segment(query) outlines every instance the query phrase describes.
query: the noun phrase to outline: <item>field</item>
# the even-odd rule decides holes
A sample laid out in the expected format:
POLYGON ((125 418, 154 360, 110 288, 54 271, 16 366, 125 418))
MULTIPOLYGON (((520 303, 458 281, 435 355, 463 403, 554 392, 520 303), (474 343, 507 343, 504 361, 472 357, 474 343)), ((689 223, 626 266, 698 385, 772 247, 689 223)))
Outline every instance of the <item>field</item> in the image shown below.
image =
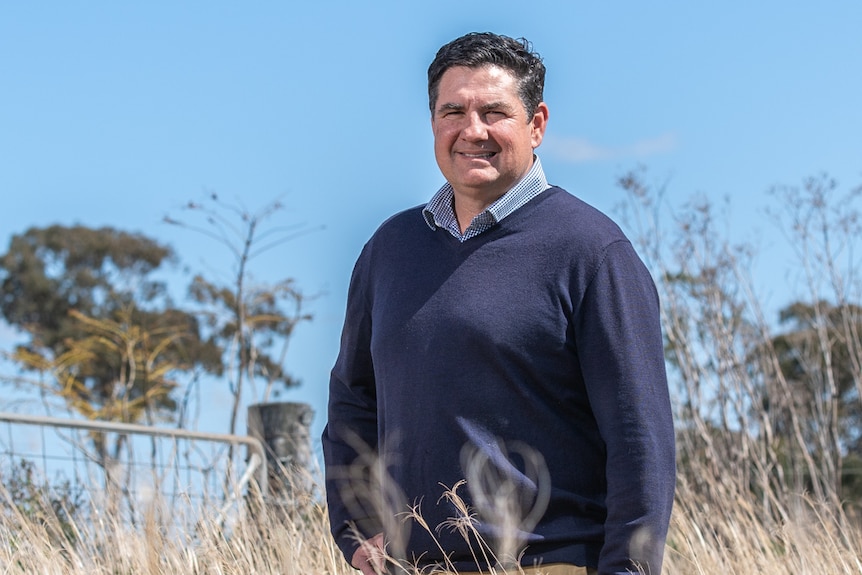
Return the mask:
MULTIPOLYGON (((0 573, 78 574, 82 575, 153 574, 216 574, 347 575, 355 572, 347 566, 329 535, 325 508, 318 491, 296 494, 289 509, 279 508, 253 512, 244 503, 233 508, 229 521, 220 521, 215 502, 191 532, 177 533, 172 526, 172 511, 157 501, 144 513, 145 520, 130 525, 122 513, 110 513, 104 503, 90 502, 69 512, 70 498, 26 496, 4 490, 0 524, 0 573)), ((762 503, 740 493, 716 504, 692 492, 681 477, 666 551, 664 573, 671 575, 708 574, 829 574, 862 573, 862 540, 857 522, 850 521, 847 515, 802 495, 784 497, 786 518, 779 523, 763 520, 762 503)), ((392 565, 392 573, 420 573, 409 565, 392 565)), ((517 573, 517 569, 498 569, 496 573, 517 573)))

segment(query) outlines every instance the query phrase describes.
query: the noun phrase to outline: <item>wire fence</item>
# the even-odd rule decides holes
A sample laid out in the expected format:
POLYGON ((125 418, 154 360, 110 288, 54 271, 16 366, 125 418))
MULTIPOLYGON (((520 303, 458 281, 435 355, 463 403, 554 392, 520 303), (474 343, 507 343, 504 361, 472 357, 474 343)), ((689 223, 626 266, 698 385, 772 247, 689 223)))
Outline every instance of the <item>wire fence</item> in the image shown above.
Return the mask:
POLYGON ((157 523, 163 528, 189 534, 202 518, 227 522, 233 513, 241 512, 246 498, 267 493, 268 476, 264 444, 259 439, 249 436, 216 434, 149 426, 0 413, 0 485, 4 491, 0 496, 6 507, 27 514, 44 507, 93 520, 108 512, 130 526, 157 523))

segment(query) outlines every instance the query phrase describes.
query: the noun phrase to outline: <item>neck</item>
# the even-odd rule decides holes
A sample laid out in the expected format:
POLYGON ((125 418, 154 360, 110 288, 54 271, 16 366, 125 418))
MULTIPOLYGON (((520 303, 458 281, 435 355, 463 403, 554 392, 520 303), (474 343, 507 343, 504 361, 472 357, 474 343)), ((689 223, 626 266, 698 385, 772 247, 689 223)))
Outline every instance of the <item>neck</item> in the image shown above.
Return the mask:
POLYGON ((503 195, 503 194, 490 198, 482 198, 466 196, 455 191, 454 198, 454 211, 462 234, 466 231, 473 219, 484 210, 503 195))

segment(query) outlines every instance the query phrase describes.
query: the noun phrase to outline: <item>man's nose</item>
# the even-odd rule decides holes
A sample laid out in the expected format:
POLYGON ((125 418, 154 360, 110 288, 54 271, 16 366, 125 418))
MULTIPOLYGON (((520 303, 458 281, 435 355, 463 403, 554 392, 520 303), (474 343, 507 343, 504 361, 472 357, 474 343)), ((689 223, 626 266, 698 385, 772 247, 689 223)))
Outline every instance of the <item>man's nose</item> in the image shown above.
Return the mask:
POLYGON ((487 126, 479 113, 470 113, 465 116, 465 125, 462 130, 462 138, 468 141, 478 141, 487 139, 487 126))

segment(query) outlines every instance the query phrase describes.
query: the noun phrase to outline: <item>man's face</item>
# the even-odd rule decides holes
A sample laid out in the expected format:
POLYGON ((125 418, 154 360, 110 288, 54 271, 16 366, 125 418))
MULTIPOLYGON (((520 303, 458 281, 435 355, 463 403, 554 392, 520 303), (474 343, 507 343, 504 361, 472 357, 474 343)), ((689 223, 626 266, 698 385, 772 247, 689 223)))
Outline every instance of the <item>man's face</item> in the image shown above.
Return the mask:
POLYGON ((542 141, 548 117, 548 107, 542 102, 531 118, 527 117, 524 106, 519 97, 515 78, 509 71, 492 65, 479 68, 453 67, 444 72, 439 84, 439 93, 435 109, 432 114, 432 125, 435 141, 435 155, 439 168, 458 195, 480 201, 487 206, 502 195, 527 173, 533 163, 533 151, 542 141))

